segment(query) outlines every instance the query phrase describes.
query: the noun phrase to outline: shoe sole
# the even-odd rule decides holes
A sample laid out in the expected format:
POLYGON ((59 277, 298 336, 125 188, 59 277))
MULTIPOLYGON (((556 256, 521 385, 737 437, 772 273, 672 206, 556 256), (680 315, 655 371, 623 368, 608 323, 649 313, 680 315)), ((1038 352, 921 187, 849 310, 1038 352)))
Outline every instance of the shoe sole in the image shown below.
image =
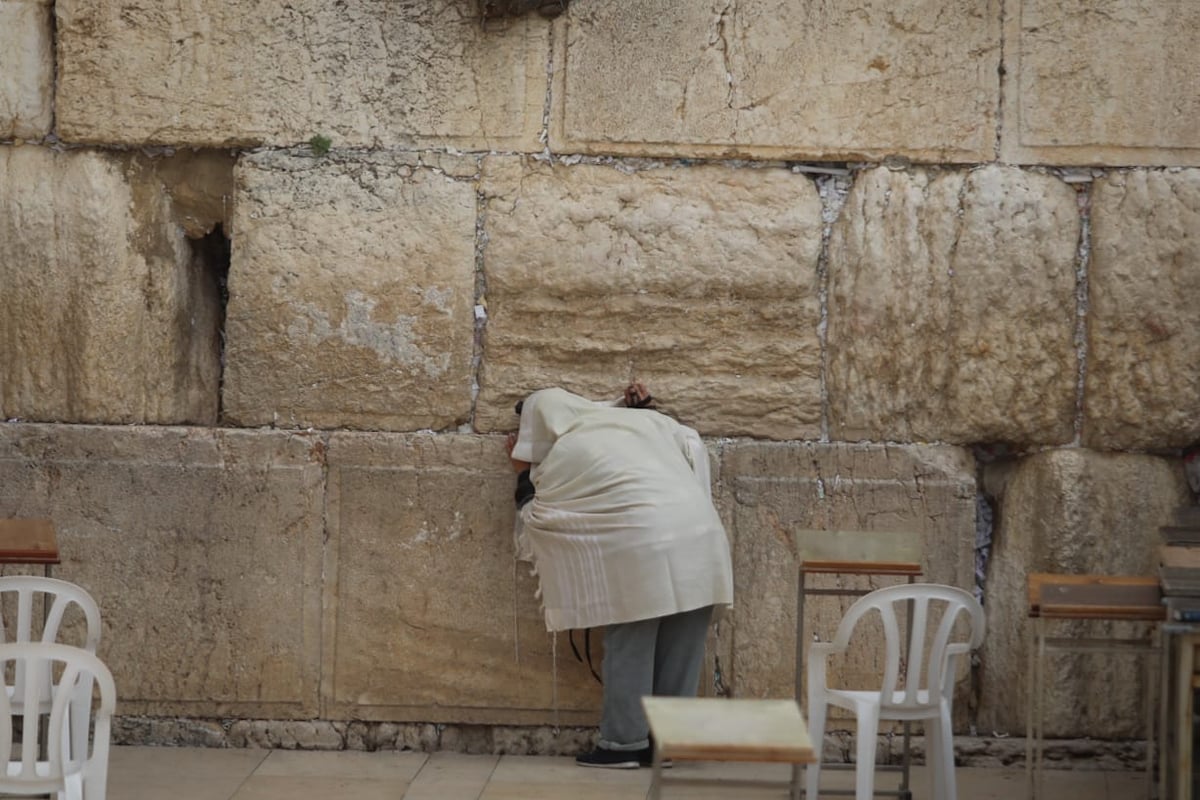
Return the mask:
POLYGON ((632 761, 625 761, 609 763, 592 763, 576 761, 577 766, 593 768, 622 769, 638 769, 640 765, 636 760, 632 761))

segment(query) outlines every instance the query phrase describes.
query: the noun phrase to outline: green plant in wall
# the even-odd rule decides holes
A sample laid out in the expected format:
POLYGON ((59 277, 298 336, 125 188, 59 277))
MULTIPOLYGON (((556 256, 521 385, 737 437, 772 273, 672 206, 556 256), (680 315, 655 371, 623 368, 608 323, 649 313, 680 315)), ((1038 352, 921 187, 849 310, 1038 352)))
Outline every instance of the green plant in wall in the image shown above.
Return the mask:
POLYGON ((329 153, 333 141, 329 137, 319 134, 315 134, 308 142, 315 156, 323 156, 329 153))

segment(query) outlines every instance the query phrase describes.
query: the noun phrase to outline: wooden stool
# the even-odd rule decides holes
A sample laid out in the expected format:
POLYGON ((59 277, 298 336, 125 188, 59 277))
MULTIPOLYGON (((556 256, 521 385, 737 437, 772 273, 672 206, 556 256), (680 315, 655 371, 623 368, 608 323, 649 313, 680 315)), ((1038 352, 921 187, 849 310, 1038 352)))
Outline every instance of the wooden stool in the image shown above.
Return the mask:
MULTIPOLYGON (((682 761, 729 761, 807 764, 816 760, 805 722, 795 700, 656 697, 647 695, 642 701, 655 746, 650 799, 661 800, 661 785, 668 780, 674 784, 694 784, 702 781, 694 778, 664 778, 662 774, 663 759, 682 761)), ((728 780, 703 780, 704 783, 728 786, 746 786, 779 785, 772 781, 728 780)))
MULTIPOLYGON (((1027 795, 1032 800, 1040 793, 1042 739, 1044 734, 1042 709, 1044 660, 1047 652, 1130 653, 1154 657, 1161 651, 1153 639, 1130 639, 1107 637, 1046 637, 1046 620, 1161 621, 1165 615, 1158 578, 1153 576, 1115 576, 1033 573, 1028 576, 1028 591, 1030 627, 1027 682, 1028 692, 1026 747, 1027 795)), ((1156 680, 1147 680, 1147 761, 1146 786, 1148 798, 1153 784, 1155 728, 1153 722, 1153 693, 1156 680)))

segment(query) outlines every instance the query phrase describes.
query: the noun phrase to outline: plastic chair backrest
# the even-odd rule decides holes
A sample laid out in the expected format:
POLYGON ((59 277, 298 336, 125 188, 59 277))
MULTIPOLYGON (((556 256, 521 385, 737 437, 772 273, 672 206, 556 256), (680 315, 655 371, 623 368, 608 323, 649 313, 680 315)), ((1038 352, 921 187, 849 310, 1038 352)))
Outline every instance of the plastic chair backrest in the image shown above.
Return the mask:
POLYGON ((6 693, 0 692, 0 753, 13 754, 15 718, 21 718, 21 739, 18 758, 8 761, 0 772, 0 791, 27 794, 64 792, 66 797, 100 800, 104 797, 111 732, 111 718, 115 708, 115 687, 110 671, 94 654, 71 645, 39 643, 0 644, 0 671, 23 666, 27 674, 47 679, 56 674, 60 675, 50 688, 51 700, 44 738, 42 716, 37 699, 42 692, 41 679, 27 682, 19 705, 11 701, 6 693), (85 735, 83 748, 75 746, 74 738, 63 735, 69 728, 86 731, 94 718, 93 744, 89 755, 85 735), (92 714, 93 687, 99 689, 99 705, 92 714), (46 759, 39 759, 39 748, 43 737, 46 743, 46 759))
POLYGON ((78 646, 95 654, 101 634, 100 612, 98 605, 88 592, 78 585, 58 579, 33 576, 0 576, 0 603, 5 595, 15 594, 17 598, 15 630, 5 629, 4 620, 0 617, 0 640, 6 643, 32 641, 34 606, 34 601, 38 595, 51 604, 45 614, 45 626, 41 634, 40 641, 47 643, 57 642, 65 615, 72 605, 76 605, 84 615, 86 622, 85 640, 78 646))
POLYGON ((937 702, 938 696, 947 696, 952 689, 954 677, 950 668, 951 657, 969 652, 982 644, 985 628, 984 614, 980 603, 968 592, 956 587, 934 584, 902 584, 877 590, 860 598, 848 610, 840 623, 832 644, 838 651, 846 648, 856 626, 864 616, 874 611, 879 612, 885 638, 885 667, 880 691, 889 706, 911 707, 922 706, 937 702), (897 606, 906 606, 912 601, 912 616, 908 621, 907 640, 909 645, 907 661, 902 673, 902 663, 905 653, 897 606), (965 616, 970 631, 966 641, 951 641, 957 621, 965 616), (917 693, 928 689, 927 703, 921 703, 917 693), (891 701, 899 691, 903 692, 899 704, 891 701))
MULTIPOLYGON (((5 627, 4 619, 0 616, 0 643, 20 643, 33 641, 35 599, 40 596, 49 606, 45 611, 45 624, 38 641, 45 643, 59 642, 63 621, 72 606, 76 606, 83 614, 86 624, 84 639, 78 646, 94 654, 97 649, 101 634, 101 622, 98 604, 82 587, 64 580, 33 576, 0 576, 0 608, 7 608, 9 604, 4 602, 6 597, 16 595, 16 617, 12 627, 5 627)), ((25 672, 23 664, 15 671, 13 688, 9 693, 14 703, 20 703, 24 697, 25 672)), ((49 685, 43 682, 41 703, 49 701, 49 685)))

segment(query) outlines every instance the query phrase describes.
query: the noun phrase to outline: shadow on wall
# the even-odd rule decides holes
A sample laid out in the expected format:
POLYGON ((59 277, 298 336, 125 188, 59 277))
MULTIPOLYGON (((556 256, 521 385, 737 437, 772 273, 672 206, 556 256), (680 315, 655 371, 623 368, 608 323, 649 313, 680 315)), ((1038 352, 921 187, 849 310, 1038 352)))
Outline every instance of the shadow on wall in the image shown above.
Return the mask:
POLYGON ((569 0, 479 0, 480 12, 483 21, 505 17, 519 16, 536 11, 541 16, 547 18, 555 18, 565 11, 569 0))

